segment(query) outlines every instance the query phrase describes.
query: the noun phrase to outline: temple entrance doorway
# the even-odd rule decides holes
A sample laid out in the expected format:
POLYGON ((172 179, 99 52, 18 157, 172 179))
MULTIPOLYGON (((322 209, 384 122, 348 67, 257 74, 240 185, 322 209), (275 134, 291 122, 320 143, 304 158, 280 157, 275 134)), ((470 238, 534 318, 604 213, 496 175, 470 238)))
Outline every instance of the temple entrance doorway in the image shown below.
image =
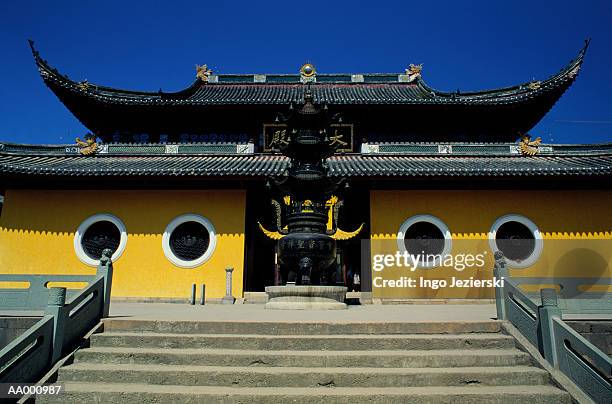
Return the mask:
POLYGON ((244 292, 263 292, 266 286, 275 285, 275 256, 276 242, 265 236, 259 227, 259 221, 268 229, 274 229, 273 224, 273 211, 271 205, 271 195, 265 184, 261 183, 254 187, 247 190, 246 205, 245 228, 245 261, 244 292))
MULTIPOLYGON (((279 281, 276 271, 277 262, 276 255, 277 242, 266 236, 259 227, 258 221, 262 223, 267 230, 276 231, 271 200, 272 196, 264 184, 247 190, 245 226, 245 265, 244 292, 263 292, 266 286, 276 285, 279 281)), ((338 255, 334 264, 336 268, 336 280, 338 284, 345 284, 350 290, 360 291, 364 287, 369 291, 371 285, 364 286, 364 275, 368 280, 370 275, 361 273, 362 248, 362 241, 370 238, 370 206, 369 191, 365 188, 354 186, 342 192, 343 205, 340 209, 338 225, 343 231, 352 231, 356 229, 363 223, 363 228, 357 236, 349 240, 343 241, 338 241, 338 255)))

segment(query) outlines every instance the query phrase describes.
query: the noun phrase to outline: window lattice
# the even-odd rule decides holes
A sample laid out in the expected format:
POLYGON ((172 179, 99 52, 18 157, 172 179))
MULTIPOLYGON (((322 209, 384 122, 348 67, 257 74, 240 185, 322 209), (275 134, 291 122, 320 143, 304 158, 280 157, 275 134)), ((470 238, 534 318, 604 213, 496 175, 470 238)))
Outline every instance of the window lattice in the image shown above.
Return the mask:
POLYGON ((119 246, 121 237, 120 231, 114 223, 105 220, 94 223, 87 228, 81 240, 81 244, 84 252, 91 258, 95 260, 100 259, 103 250, 108 248, 115 252, 119 246))
POLYGON ((504 256, 510 260, 519 262, 526 259, 531 256, 535 249, 535 240, 534 235, 530 229, 522 223, 515 221, 510 221, 501 225, 496 232, 496 244, 500 251, 504 252, 504 256))
POLYGON ((441 230, 434 224, 423 221, 412 224, 406 231, 404 235, 404 242, 408 253, 413 255, 424 254, 426 255, 431 254, 437 255, 443 252, 445 244, 444 236, 441 230))
POLYGON ((210 243, 210 236, 207 229, 202 224, 192 221, 188 221, 177 226, 170 236, 170 247, 174 255, 182 260, 188 261, 192 261, 197 259, 204 255, 210 243))

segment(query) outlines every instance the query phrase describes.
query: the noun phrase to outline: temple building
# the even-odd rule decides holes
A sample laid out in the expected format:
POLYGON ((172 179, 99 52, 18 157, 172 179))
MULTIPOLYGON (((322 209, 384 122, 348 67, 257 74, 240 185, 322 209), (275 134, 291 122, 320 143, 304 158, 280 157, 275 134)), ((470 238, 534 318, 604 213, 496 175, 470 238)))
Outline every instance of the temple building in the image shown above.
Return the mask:
MULTIPOLYGON (((611 277, 609 254, 612 235, 612 144, 545 144, 532 130, 575 81, 582 66, 588 42, 573 60, 552 77, 505 88, 470 92, 446 92, 431 88, 424 82, 422 65, 410 64, 403 72, 386 74, 320 74, 312 64, 305 64, 294 74, 219 74, 199 65, 194 83, 179 92, 122 90, 66 77, 44 60, 31 42, 34 59, 44 83, 90 132, 68 145, 19 144, 0 142, 0 267, 4 273, 92 274, 103 249, 112 248, 115 269, 112 292, 114 298, 176 300, 188 298, 192 285, 206 284, 207 299, 221 299, 225 293, 227 267, 233 268, 232 295, 238 298, 279 283, 278 242, 283 225, 280 217, 291 201, 270 186, 270 177, 283 178, 290 161, 278 151, 291 135, 277 116, 303 104, 307 93, 312 95, 314 104, 340 116, 328 137, 337 150, 325 163, 331 177, 347 180, 340 193, 325 204, 330 212, 330 226, 337 226, 336 282, 375 298, 493 297, 466 287, 449 296, 406 288, 396 296, 372 288, 375 273, 367 263, 378 252, 377 241, 385 240, 410 249, 405 240, 435 240, 424 244, 433 253, 450 252, 466 239, 481 247, 505 252, 510 270, 525 276, 574 276, 568 268, 568 253, 557 240, 608 242, 601 252, 590 246, 593 265, 583 265, 580 277, 611 277), (504 249, 504 240, 527 240, 518 248, 504 249)), ((493 254, 488 254, 486 267, 493 267, 493 254)))

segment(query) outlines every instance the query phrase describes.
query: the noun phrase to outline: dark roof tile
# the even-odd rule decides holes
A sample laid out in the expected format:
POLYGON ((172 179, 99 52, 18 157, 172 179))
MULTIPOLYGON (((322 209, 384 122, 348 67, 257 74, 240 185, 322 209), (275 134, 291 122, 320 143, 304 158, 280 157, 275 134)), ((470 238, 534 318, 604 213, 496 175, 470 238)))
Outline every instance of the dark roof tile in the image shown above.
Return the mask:
MULTIPOLYGON (((246 177, 252 178, 283 174, 288 164, 288 158, 278 155, 187 156, 182 155, 164 156, 97 156, 93 157, 75 156, 0 155, 0 175, 94 176, 155 176, 246 177)), ((330 175, 340 177, 415 177, 498 176, 587 175, 612 175, 612 154, 587 156, 536 156, 532 157, 514 156, 426 156, 356 155, 333 156, 329 160, 330 175)))

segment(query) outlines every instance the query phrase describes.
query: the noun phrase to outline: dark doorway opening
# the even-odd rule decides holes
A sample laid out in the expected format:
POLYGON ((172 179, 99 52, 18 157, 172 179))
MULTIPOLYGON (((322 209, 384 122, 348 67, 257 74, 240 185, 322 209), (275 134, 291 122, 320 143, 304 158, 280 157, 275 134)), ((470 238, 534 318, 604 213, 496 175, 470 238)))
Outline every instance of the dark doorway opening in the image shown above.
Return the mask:
MULTIPOLYGON (((268 230, 276 231, 271 203, 272 195, 263 184, 247 189, 245 227, 245 267, 244 292, 263 292, 266 286, 275 285, 275 253, 277 241, 270 239, 259 229, 258 221, 268 230)), ((369 189, 354 186, 342 192, 343 205, 339 213, 339 227, 345 231, 354 231, 363 223, 364 227, 355 238, 345 241, 338 241, 339 258, 336 260, 338 280, 352 287, 355 272, 360 278, 363 285, 363 277, 361 273, 362 241, 370 238, 370 208, 369 189)), ((282 199, 278 195, 274 196, 282 203, 282 199)))
POLYGON ((268 238, 261 230, 258 223, 259 222, 268 230, 275 231, 276 229, 273 223, 273 216, 271 204, 271 196, 264 184, 260 184, 247 190, 246 203, 245 230, 245 278, 244 291, 249 292, 262 292, 266 286, 274 285, 275 250, 276 246, 276 241, 268 238))
POLYGON ((369 190, 354 184, 352 187, 342 192, 343 205, 339 213, 339 227, 345 231, 355 231, 363 222, 364 226, 358 235, 350 240, 342 241, 338 241, 338 246, 340 253, 341 272, 345 284, 349 291, 360 291, 364 282, 364 274, 361 274, 362 262, 362 252, 363 244, 370 245, 361 241, 368 240, 370 236, 370 205, 369 190), (358 275, 359 284, 355 284, 355 275, 358 275))

